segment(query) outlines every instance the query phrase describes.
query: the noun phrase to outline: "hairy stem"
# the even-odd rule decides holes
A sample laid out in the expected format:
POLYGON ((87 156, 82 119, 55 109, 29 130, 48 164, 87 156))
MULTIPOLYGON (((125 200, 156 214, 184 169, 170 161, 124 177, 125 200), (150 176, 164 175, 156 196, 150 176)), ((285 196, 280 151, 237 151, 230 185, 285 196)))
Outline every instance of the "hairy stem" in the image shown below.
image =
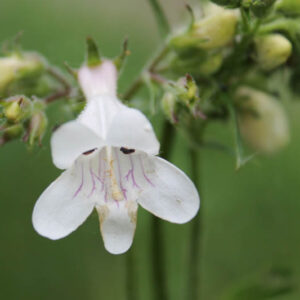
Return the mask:
MULTIPOLYGON (((156 217, 152 215, 151 225, 152 233, 152 252, 153 276, 155 291, 155 295, 154 299, 164 300, 168 300, 167 286, 165 265, 165 257, 164 240, 163 236, 161 220, 156 217)), ((161 139, 162 143, 161 145, 162 157, 166 159, 170 157, 174 142, 175 138, 175 129, 169 121, 165 121, 161 139)))
MULTIPOLYGON (((201 290, 201 281, 199 269, 199 265, 202 254, 202 246, 203 220, 203 198, 201 198, 201 208, 198 214, 192 222, 191 234, 190 241, 190 251, 188 267, 189 266, 188 280, 187 299, 191 299, 195 300, 199 299, 199 295, 198 291, 201 290)), ((196 186, 200 195, 200 177, 199 166, 200 156, 196 149, 190 148, 191 168, 191 178, 196 186)))

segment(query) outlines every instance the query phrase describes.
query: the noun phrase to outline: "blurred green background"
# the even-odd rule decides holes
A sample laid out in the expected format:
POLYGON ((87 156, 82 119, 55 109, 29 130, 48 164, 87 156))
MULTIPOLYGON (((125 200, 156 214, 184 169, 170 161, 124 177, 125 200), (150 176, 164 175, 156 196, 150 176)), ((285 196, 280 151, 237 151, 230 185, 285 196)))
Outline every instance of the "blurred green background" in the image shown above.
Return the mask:
MULTIPOLYGON (((201 294, 203 300, 228 299, 266 299, 255 296, 239 296, 232 298, 231 293, 243 287, 258 286, 264 288, 292 287, 290 293, 279 295, 276 299, 300 299, 300 292, 297 288, 300 269, 300 190, 299 186, 300 160, 300 103, 293 102, 286 104, 290 120, 292 140, 289 146, 276 156, 256 159, 237 173, 234 169, 234 159, 224 153, 206 149, 201 150, 201 196, 204 203, 204 229, 203 256, 201 260, 201 294), (271 269, 280 270, 273 276, 265 275, 271 269)), ((29 153, 21 142, 13 142, 0 149, 0 299, 44 299, 125 300, 126 264, 126 255, 114 256, 105 251, 100 236, 97 215, 93 214, 84 225, 68 237, 54 242, 41 237, 32 228, 31 215, 34 204, 40 194, 60 173, 51 162, 48 133, 42 148, 29 153)), ((159 44, 159 37, 153 16, 146 0, 54 0, 50 1, 32 0, 0 0, 0 41, 10 38, 24 29, 23 48, 40 51, 53 63, 61 66, 65 60, 72 66, 79 66, 83 58, 85 37, 90 34, 99 42, 102 53, 108 56, 117 55, 124 36, 129 36, 132 54, 120 82, 121 92, 130 83, 159 44)), ((186 299, 188 244, 190 224, 178 225, 164 223, 168 281, 168 290, 172 300, 186 299)), ((136 236, 132 249, 136 260, 136 279, 140 300, 153 299, 152 271, 150 257, 151 246, 149 238, 149 214, 140 208, 136 236)), ((178 136, 171 161, 190 174, 190 163, 184 140, 178 136)), ((207 137, 230 145, 232 138, 231 124, 216 124, 208 129, 207 137)), ((185 15, 182 0, 161 0, 173 24, 185 15)), ((52 122, 59 123, 63 121, 58 107, 54 106, 50 110, 52 122)), ((153 118, 155 129, 159 135, 159 125, 153 118)))

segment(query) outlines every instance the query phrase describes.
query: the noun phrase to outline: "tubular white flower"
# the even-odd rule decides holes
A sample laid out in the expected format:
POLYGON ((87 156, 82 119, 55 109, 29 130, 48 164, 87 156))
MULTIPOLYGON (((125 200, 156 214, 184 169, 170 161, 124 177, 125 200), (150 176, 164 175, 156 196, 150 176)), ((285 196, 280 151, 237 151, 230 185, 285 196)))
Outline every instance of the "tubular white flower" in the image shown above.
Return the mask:
MULTIPOLYGON (((102 78, 106 73, 99 66, 96 78, 101 81, 100 89, 94 88, 96 82, 94 76, 85 74, 80 81, 88 98, 88 104, 77 120, 69 122, 63 125, 54 132, 51 142, 53 160, 56 166, 68 169, 45 190, 36 203, 33 214, 33 226, 42 235, 51 239, 59 239, 69 234, 82 224, 95 207, 99 215, 101 233, 104 240, 104 246, 110 253, 119 254, 128 250, 132 243, 136 225, 138 203, 157 216, 174 223, 185 223, 194 217, 198 210, 200 202, 196 188, 187 176, 175 166, 164 160, 155 156, 159 151, 159 145, 150 123, 140 111, 125 106, 117 99, 112 90, 117 85, 108 81, 104 84, 102 78)), ((111 75, 117 72, 107 70, 108 64, 105 64, 106 71, 111 75)), ((89 68, 85 67, 84 72, 88 72, 89 68)), ((111 80, 118 80, 115 75, 111 80)), ((114 68, 112 63, 109 68, 114 68)))

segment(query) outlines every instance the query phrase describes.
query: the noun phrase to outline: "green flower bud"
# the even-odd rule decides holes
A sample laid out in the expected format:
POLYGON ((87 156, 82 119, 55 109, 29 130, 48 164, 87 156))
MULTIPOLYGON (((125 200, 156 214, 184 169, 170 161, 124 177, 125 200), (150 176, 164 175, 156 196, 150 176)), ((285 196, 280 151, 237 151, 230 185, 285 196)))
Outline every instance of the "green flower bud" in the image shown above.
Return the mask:
POLYGON ((17 124, 7 127, 3 130, 2 131, 2 135, 0 138, 0 145, 1 145, 7 142, 20 137, 23 133, 24 129, 22 124, 17 124))
POLYGON ((275 68, 285 63, 290 56, 292 52, 292 45, 290 41, 282 35, 278 34, 271 34, 262 36, 255 39, 256 55, 257 61, 262 69, 266 70, 270 70, 275 68))
POLYGON ((4 112, 5 116, 8 120, 13 121, 17 120, 21 112, 21 110, 19 104, 16 102, 12 102, 5 108, 4 112))
POLYGON ((176 123, 177 121, 176 114, 175 116, 176 104, 177 100, 175 95, 171 92, 166 92, 163 97, 162 100, 162 106, 163 110, 167 117, 172 123, 176 123))
POLYGON ((9 89, 10 85, 20 80, 25 79, 30 79, 35 80, 42 72, 45 68, 46 63, 44 59, 35 53, 22 53, 21 55, 17 54, 13 54, 9 56, 0 58, 0 95, 6 95, 6 91, 9 89))
POLYGON ((228 7, 229 8, 235 8, 240 6, 241 4, 241 0, 210 0, 213 2, 219 5, 228 7))
POLYGON ((180 51, 186 48, 195 47, 207 50, 219 48, 227 45, 233 40, 236 29, 237 21, 238 18, 236 12, 229 10, 222 9, 222 10, 212 15, 207 16, 202 20, 193 24, 192 28, 187 33, 181 34, 175 37, 170 41, 170 45, 174 47, 174 49, 180 51))
POLYGON ((48 124, 48 120, 46 115, 43 111, 39 111, 33 115, 30 121, 29 128, 29 136, 28 143, 30 147, 34 146, 34 145, 36 141, 41 145, 41 141, 43 137, 46 130, 48 124))
POLYGON ((9 98, 2 104, 5 106, 4 111, 4 115, 7 119, 8 121, 16 123, 26 119, 30 116, 32 109, 32 102, 27 97, 23 96, 15 96, 10 98, 9 98))
POLYGON ((221 53, 216 53, 214 54, 213 54, 209 57, 200 65, 199 69, 199 73, 202 75, 208 76, 213 74, 217 72, 220 68, 222 64, 223 60, 223 57, 221 53))
POLYGON ((179 101, 191 110, 193 109, 195 103, 196 103, 199 98, 199 90, 197 85, 193 78, 188 74, 187 73, 186 77, 180 78, 177 83, 177 94, 179 101))
POLYGON ((250 8, 253 13, 256 17, 264 17, 269 11, 272 6, 275 2, 277 0, 252 0, 250 6, 250 8))
POLYGON ((204 56, 202 50, 196 49, 199 51, 195 52, 191 51, 190 56, 186 55, 187 56, 178 55, 170 64, 171 70, 176 72, 181 75, 181 74, 188 73, 194 76, 199 76, 197 75, 205 76, 209 76, 213 74, 218 71, 221 66, 223 61, 223 57, 221 53, 208 53, 206 52, 204 56))
POLYGON ((276 10, 286 15, 291 16, 299 16, 300 14, 300 1, 298 0, 279 0, 276 4, 276 10))
POLYGON ((243 87, 238 90, 236 95, 237 103, 241 109, 239 113, 239 123, 242 136, 247 143, 256 151, 268 154, 278 151, 289 142, 289 131, 287 119, 284 111, 278 101, 269 95, 265 93, 247 87, 243 87))

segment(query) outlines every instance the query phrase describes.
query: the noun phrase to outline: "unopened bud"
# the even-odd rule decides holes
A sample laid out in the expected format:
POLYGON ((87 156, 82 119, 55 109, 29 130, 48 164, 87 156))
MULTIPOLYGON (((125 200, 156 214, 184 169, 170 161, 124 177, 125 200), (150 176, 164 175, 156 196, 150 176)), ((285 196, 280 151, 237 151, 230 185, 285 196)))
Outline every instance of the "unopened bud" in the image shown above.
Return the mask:
POLYGON ((34 79, 41 74, 45 67, 46 63, 44 59, 37 54, 28 52, 28 53, 17 54, 13 54, 9 56, 0 58, 0 95, 5 95, 11 84, 20 80, 25 79, 30 79, 30 78, 34 79))
POLYGON ((235 8, 240 6, 241 2, 241 0, 210 0, 213 2, 219 5, 228 7, 229 8, 235 8))
POLYGON ((299 16, 300 14, 300 1, 298 0, 278 0, 276 4, 276 10, 288 16, 299 16))
POLYGON ((222 64, 223 60, 223 57, 221 53, 217 53, 210 55, 199 67, 199 73, 202 75, 208 76, 213 74, 217 72, 220 68, 222 64))
POLYGON ((21 110, 19 104, 16 102, 12 102, 5 108, 4 112, 5 116, 8 120, 13 121, 17 120, 21 112, 21 110))
POLYGON ((40 144, 46 130, 48 122, 45 112, 40 111, 32 115, 29 126, 29 137, 28 142, 30 147, 31 147, 37 142, 40 144))
POLYGON ((176 102, 177 100, 175 95, 171 92, 166 92, 163 97, 162 100, 162 106, 163 110, 167 117, 172 123, 176 123, 177 122, 176 113, 176 102))
POLYGON ((250 6, 250 8, 253 13, 256 17, 264 17, 269 11, 272 6, 275 2, 277 0, 252 0, 250 6))
POLYGON ((16 123, 21 121, 24 120, 29 117, 32 109, 32 105, 31 100, 24 96, 14 96, 12 97, 5 100, 7 101, 3 102, 4 107, 5 105, 4 111, 4 115, 8 121, 16 123))
POLYGON ((197 85, 191 75, 188 74, 184 77, 179 79, 177 85, 177 93, 179 101, 181 102, 187 107, 191 110, 193 109, 194 105, 197 101, 199 98, 199 90, 197 85))
POLYGON ((237 99, 237 103, 240 108, 239 117, 240 130, 243 138, 254 150, 267 154, 275 152, 279 150, 287 144, 289 140, 289 131, 287 119, 284 111, 278 101, 269 95, 268 94, 249 88, 243 87, 238 90, 236 95, 237 99))
POLYGON ((256 49, 257 61, 262 69, 266 70, 270 70, 275 68, 285 63, 290 56, 292 52, 292 44, 287 38, 280 34, 269 34, 256 38, 255 43, 256 49))
POLYGON ((24 129, 22 124, 16 124, 5 128, 5 129, 2 130, 2 136, 0 139, 1 140, 0 144, 3 144, 14 139, 21 137, 22 133, 23 133, 24 129))
POLYGON ((233 39, 235 34, 238 17, 235 11, 228 10, 222 9, 220 12, 220 9, 217 13, 208 16, 193 25, 189 32, 179 35, 173 38, 170 43, 174 48, 176 50, 180 50, 191 47, 195 47, 206 50, 219 48, 225 46, 230 43, 233 39))

